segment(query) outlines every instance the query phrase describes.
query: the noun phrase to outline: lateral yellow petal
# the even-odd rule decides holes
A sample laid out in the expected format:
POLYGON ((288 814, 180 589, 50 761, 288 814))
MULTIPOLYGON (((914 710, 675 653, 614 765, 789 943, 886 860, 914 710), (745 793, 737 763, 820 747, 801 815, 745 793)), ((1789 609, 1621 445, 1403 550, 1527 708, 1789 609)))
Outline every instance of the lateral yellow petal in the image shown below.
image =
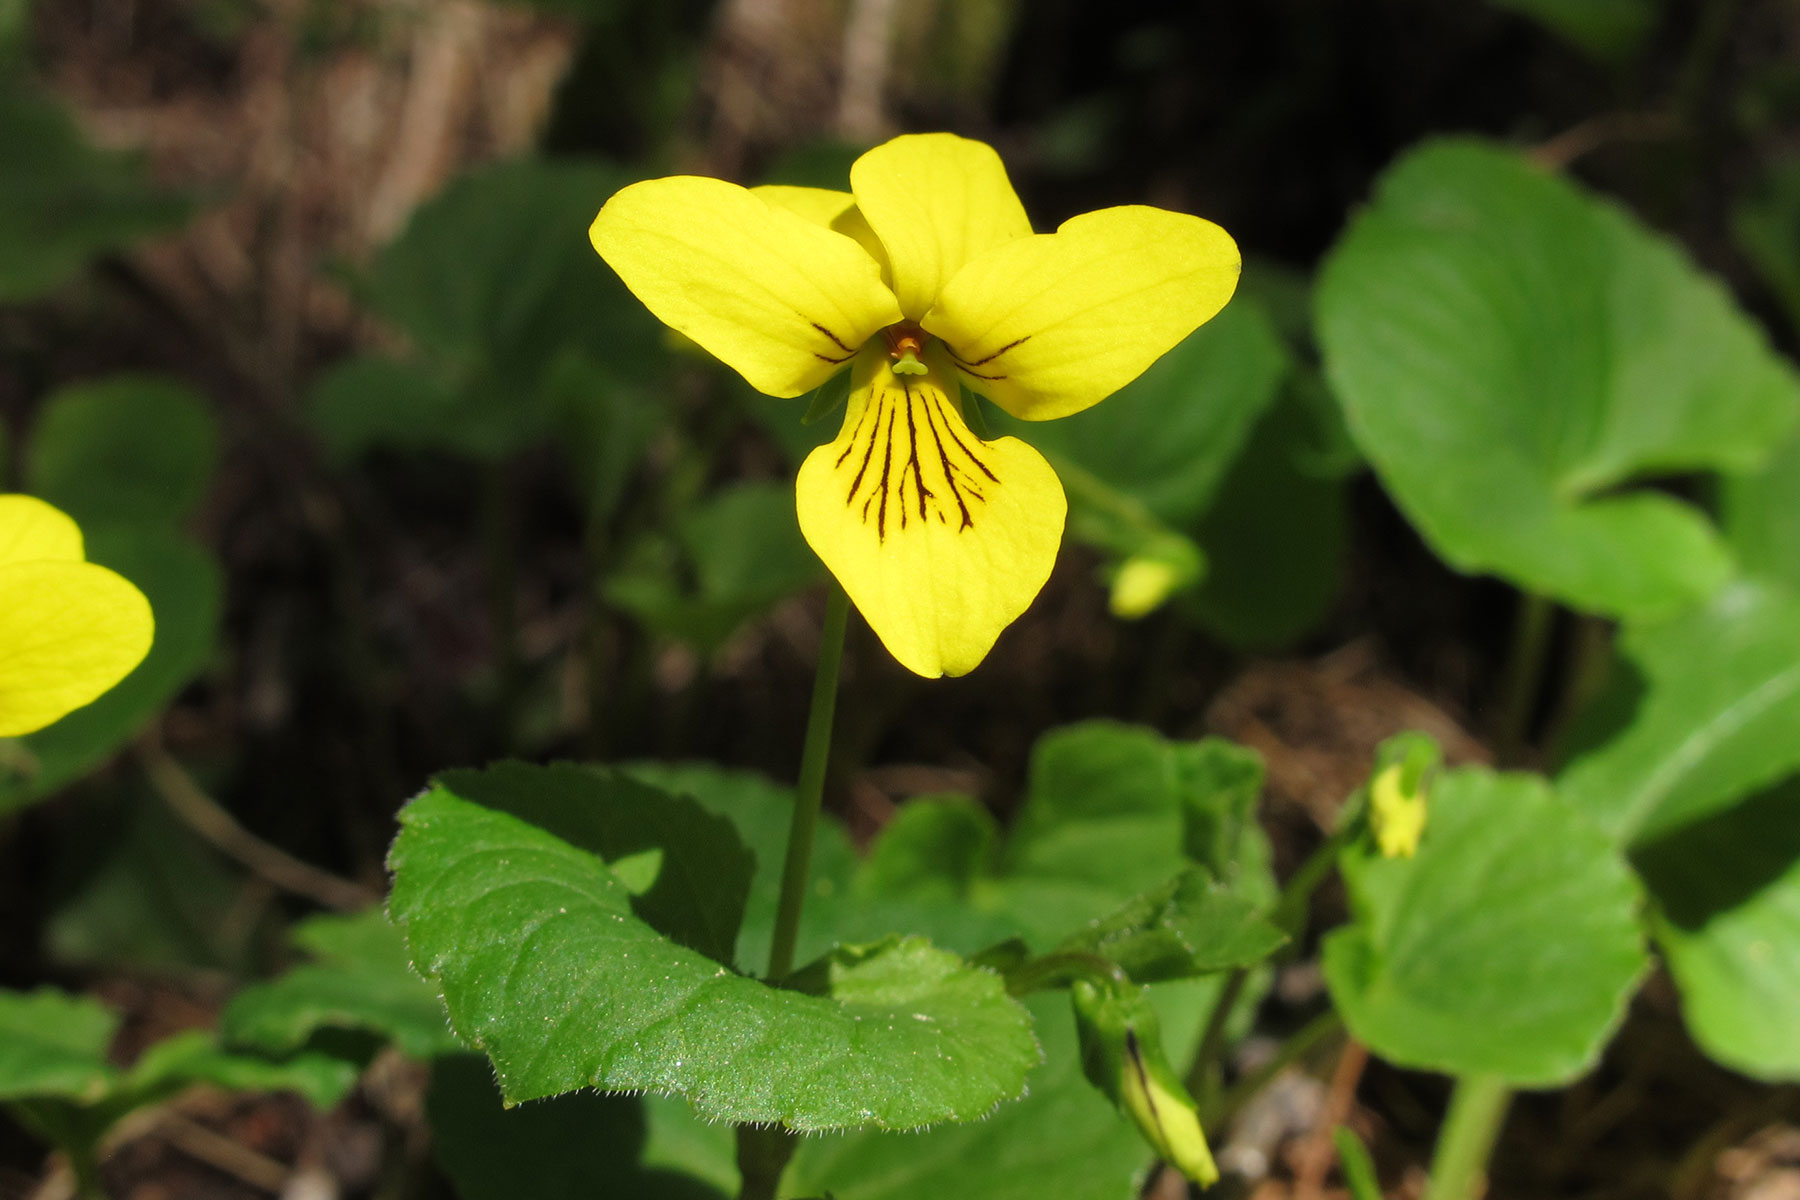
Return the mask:
POLYGON ((819 188, 791 185, 762 185, 751 189, 752 193, 775 205, 782 207, 817 224, 854 239, 881 266, 883 283, 891 286, 891 271, 885 249, 857 207, 855 198, 851 193, 819 188))
POLYGON ((858 358, 845 420, 837 440, 813 451, 802 465, 797 484, 797 508, 802 532, 898 662, 921 676, 963 675, 980 663, 1005 627, 1023 613, 1048 578, 1059 548, 1066 511, 1066 500, 1054 471, 1036 451, 1014 437, 987 442, 974 437, 962 418, 955 380, 939 353, 927 351, 928 375, 894 375, 885 352, 873 346, 858 358))
POLYGON ((45 561, 81 561, 84 557, 83 537, 77 524, 58 509, 35 497, 22 494, 0 494, 0 565, 18 562, 45 561))
POLYGON ((135 586, 108 569, 83 561, 16 562, 0 566, 0 737, 18 736, 39 729, 93 700, 120 681, 146 656, 153 638, 153 617, 147 600, 135 586))
POLYGON ((798 396, 818 387, 876 331, 901 319, 897 303, 881 280, 879 265, 852 240, 736 185, 705 177, 677 176, 632 184, 609 199, 589 229, 593 246, 652 313, 737 371, 756 389, 780 397, 798 396))
POLYGON ((986 144, 945 133, 900 136, 863 154, 851 168, 851 184, 859 210, 887 250, 894 293, 907 317, 917 321, 931 308, 942 287, 968 263, 990 249, 1032 234, 1030 223, 996 152, 986 144))
POLYGON ((950 280, 921 325, 948 343, 964 382, 1019 418, 1044 421, 1081 411, 1118 390, 1222 308, 1234 292, 1241 267, 1237 245, 1223 229, 1205 219, 1146 206, 1125 206, 1079 215, 1064 223, 1055 234, 1033 236, 994 248, 968 264, 950 280))

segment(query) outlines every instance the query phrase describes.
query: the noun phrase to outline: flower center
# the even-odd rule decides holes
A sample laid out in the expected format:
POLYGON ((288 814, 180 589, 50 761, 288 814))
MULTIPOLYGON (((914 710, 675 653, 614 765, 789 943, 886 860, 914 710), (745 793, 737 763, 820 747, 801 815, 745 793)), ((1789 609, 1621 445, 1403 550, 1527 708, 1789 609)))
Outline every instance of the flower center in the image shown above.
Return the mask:
POLYGON ((928 335, 916 323, 904 321, 887 327, 882 331, 894 364, 891 369, 895 375, 927 375, 930 369, 920 360, 928 335))

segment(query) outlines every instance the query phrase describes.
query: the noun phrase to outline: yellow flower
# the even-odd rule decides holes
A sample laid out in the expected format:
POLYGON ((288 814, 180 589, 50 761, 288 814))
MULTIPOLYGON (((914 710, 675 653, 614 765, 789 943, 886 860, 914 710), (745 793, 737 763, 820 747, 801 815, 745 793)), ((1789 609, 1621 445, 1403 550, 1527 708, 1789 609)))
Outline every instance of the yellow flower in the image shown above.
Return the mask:
POLYGON ((71 519, 47 503, 26 495, 0 495, 0 737, 18 736, 43 727, 91 701, 116 684, 146 656, 154 634, 149 602, 132 584, 106 568, 85 561, 81 531, 71 519))
POLYGON ((904 135, 866 153, 851 167, 851 193, 795 187, 744 188, 712 178, 680 176, 633 184, 609 199, 589 230, 594 247, 652 312, 771 396, 799 397, 847 366, 852 384, 841 433, 801 465, 796 504, 803 534, 896 658, 919 675, 963 674, 974 668, 1041 589, 1055 561, 1067 508, 1061 485, 1046 460, 1019 439, 981 440, 967 425, 961 388, 968 386, 1022 420, 1047 420, 1085 410, 1130 381, 1225 305, 1236 285, 1241 260, 1232 238, 1211 222, 1146 206, 1116 207, 1074 217, 1050 235, 1035 235, 996 153, 984 144, 947 134, 904 135))

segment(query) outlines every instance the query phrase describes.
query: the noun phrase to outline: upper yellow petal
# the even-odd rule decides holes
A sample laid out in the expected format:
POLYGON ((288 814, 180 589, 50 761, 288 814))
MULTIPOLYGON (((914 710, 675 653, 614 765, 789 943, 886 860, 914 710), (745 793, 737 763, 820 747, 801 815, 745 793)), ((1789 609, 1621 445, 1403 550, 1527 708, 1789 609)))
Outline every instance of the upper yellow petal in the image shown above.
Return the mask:
POLYGON ((148 601, 132 584, 108 569, 81 561, 31 561, 0 564, 0 736, 9 737, 32 732, 90 702, 124 678, 147 654, 153 638, 153 618, 148 601))
POLYGON ((851 239, 734 184, 704 177, 680 176, 635 183, 611 197, 589 229, 594 247, 653 314, 738 371, 756 389, 775 396, 798 396, 818 387, 876 331, 901 319, 897 303, 881 279, 879 265, 851 239))
POLYGON ((883 283, 891 285, 891 271, 885 248, 857 207, 855 197, 851 193, 828 189, 791 185, 762 185, 751 189, 752 193, 826 228, 853 238, 881 266, 883 283))
POLYGON ((855 198, 850 192, 806 186, 770 184, 757 186, 749 189, 753 195, 805 218, 815 224, 830 228, 835 220, 855 205, 855 198))
POLYGON ((20 494, 0 494, 0 565, 18 562, 45 561, 80 561, 85 557, 82 533, 76 523, 64 513, 36 497, 20 494))
POLYGON ((835 441, 812 452, 800 468, 796 501, 802 532, 895 658, 917 674, 929 677, 966 674, 984 658, 1001 632, 1027 608, 1050 574, 1060 543, 1067 505, 1056 474, 1037 452, 1014 437, 987 443, 973 436, 962 419, 954 377, 939 352, 928 352, 929 375, 895 375, 879 346, 859 356, 843 428, 835 441))
POLYGON ((886 248, 894 291, 907 318, 918 320, 931 308, 942 287, 972 260, 995 247, 1031 235, 1031 225, 996 152, 986 144, 945 133, 900 136, 863 154, 851 168, 851 182, 858 209, 886 248))
POLYGON ((1226 304, 1235 289, 1240 270, 1239 250, 1223 228, 1200 218, 1145 206, 1125 206, 1079 215, 1064 223, 1055 234, 1034 236, 998 246, 969 263, 948 282, 921 324, 949 344, 965 382, 1019 418, 1037 421, 1065 416, 1093 405, 1132 380, 1226 304))

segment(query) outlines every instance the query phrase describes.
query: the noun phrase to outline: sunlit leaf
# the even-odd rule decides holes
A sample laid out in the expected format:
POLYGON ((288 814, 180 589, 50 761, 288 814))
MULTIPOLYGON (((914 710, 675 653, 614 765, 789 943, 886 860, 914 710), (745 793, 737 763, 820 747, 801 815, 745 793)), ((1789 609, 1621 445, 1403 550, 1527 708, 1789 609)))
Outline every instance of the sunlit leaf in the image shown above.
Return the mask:
POLYGON ((1559 775, 1558 791, 1588 818, 1627 841, 1642 841, 1708 815, 1800 768, 1800 597, 1776 587, 1741 582, 1720 593, 1709 605, 1665 622, 1628 627, 1620 639, 1620 654, 1636 671, 1622 676, 1598 704, 1598 716, 1625 712, 1603 741, 1596 729, 1585 736, 1590 748, 1578 753, 1559 775))
POLYGON ((1001 980, 915 938, 838 949, 776 988, 740 975, 665 935, 634 907, 635 896, 611 870, 584 815, 597 803, 677 804, 638 784, 627 785, 656 799, 623 796, 620 777, 594 771, 587 793, 574 805, 518 768, 504 777, 463 775, 460 790, 481 778, 481 803, 441 783, 402 810, 403 829, 391 856, 397 879, 389 908, 405 930, 415 963, 442 989, 453 1026, 465 1040, 489 1053, 505 1096, 512 1102, 589 1087, 681 1093, 712 1119, 784 1122, 797 1130, 857 1126, 913 1127, 938 1121, 975 1119, 1021 1091, 1025 1073, 1038 1057, 1026 1015, 1005 993, 1001 980))
POLYGON ((1401 1065, 1461 1074, 1491 1074, 1523 1087, 1565 1083, 1591 1066, 1620 1020, 1646 964, 1638 918, 1639 891, 1616 844, 1534 777, 1467 768, 1442 774, 1431 790, 1429 824, 1414 858, 1383 858, 1364 845, 1346 851, 1341 861, 1353 909, 1353 919, 1324 939, 1324 967, 1331 994, 1352 1033, 1379 1054, 1401 1065))
POLYGON ((1638 850, 1635 859, 1655 902, 1651 928, 1681 995, 1682 1013, 1696 1041, 1712 1057, 1747 1074, 1769 1080, 1800 1080, 1800 1011, 1792 1001, 1800 991, 1800 785, 1790 783, 1638 850))
POLYGON ((1331 383, 1346 409, 1351 431, 1396 501, 1435 550, 1459 570, 1491 573, 1589 612, 1639 617, 1670 613, 1706 597, 1727 578, 1731 565, 1711 526, 1695 509, 1661 492, 1625 486, 1650 473, 1754 469, 1792 427, 1800 400, 1795 378, 1716 282, 1700 274, 1676 249, 1613 206, 1499 148, 1468 141, 1429 143, 1392 167, 1325 265, 1318 292, 1319 332, 1331 383))

